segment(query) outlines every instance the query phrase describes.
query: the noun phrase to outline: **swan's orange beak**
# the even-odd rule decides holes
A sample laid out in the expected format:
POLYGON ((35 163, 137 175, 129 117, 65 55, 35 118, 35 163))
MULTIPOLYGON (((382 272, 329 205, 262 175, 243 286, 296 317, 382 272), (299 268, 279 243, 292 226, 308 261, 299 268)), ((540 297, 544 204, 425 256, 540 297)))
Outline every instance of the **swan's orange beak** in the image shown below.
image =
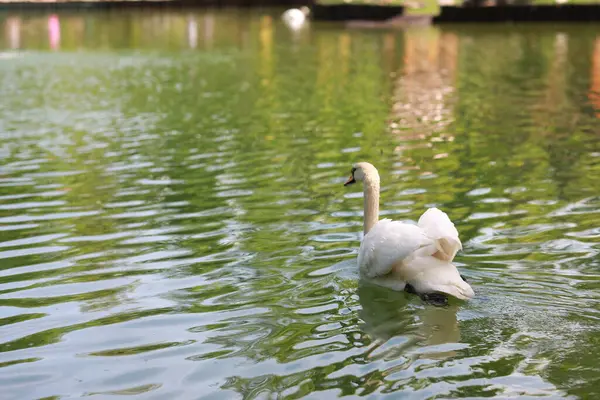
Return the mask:
POLYGON ((356 183, 356 181, 353 174, 352 174, 344 184, 344 186, 346 186, 356 183))

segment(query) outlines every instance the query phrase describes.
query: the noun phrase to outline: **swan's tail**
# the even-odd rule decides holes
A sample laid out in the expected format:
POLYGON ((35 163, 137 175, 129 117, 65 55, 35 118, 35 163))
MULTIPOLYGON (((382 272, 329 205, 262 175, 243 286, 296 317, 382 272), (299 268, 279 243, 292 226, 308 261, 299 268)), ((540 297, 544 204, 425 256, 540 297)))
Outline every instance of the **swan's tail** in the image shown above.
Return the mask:
POLYGON ((459 299, 464 300, 468 300, 474 297, 475 293, 469 284, 461 279, 462 280, 454 280, 451 284, 443 285, 439 291, 443 293, 449 294, 459 299))
POLYGON ((433 240, 435 244, 435 250, 431 255, 443 261, 452 261, 458 251, 462 249, 462 244, 459 238, 458 233, 454 225, 449 218, 446 213, 436 208, 430 208, 421 216, 418 222, 418 226, 425 232, 427 236, 433 240))
POLYGON ((454 265, 447 261, 443 261, 436 257, 432 256, 424 256, 422 257, 417 257, 403 265, 398 272, 402 275, 406 282, 411 284, 417 293, 430 293, 435 292, 447 294, 463 300, 467 300, 474 297, 475 293, 469 284, 463 280, 460 274, 454 265))

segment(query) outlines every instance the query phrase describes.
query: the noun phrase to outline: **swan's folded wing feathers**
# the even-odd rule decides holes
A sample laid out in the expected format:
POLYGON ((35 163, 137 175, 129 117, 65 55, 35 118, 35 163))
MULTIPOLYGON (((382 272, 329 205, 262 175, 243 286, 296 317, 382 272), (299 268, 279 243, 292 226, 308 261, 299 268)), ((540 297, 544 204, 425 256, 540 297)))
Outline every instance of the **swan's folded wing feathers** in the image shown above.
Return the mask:
POLYGON ((359 251, 358 263, 360 271, 363 275, 369 278, 373 278, 387 274, 391 271, 394 264, 405 259, 420 248, 431 244, 432 242, 418 226, 404 223, 387 219, 383 219, 374 226, 363 239, 359 251))
POLYGON ((445 238, 453 239, 460 243, 458 232, 450 219, 446 213, 436 208, 429 208, 426 212, 421 215, 418 222, 418 226, 426 232, 428 236, 436 239, 444 237, 445 238))
POLYGON ((436 208, 429 208, 420 218, 418 222, 418 226, 425 231, 425 232, 431 239, 435 240, 438 251, 436 257, 445 261, 452 261, 458 251, 462 249, 462 244, 459 238, 458 232, 446 213, 436 208))

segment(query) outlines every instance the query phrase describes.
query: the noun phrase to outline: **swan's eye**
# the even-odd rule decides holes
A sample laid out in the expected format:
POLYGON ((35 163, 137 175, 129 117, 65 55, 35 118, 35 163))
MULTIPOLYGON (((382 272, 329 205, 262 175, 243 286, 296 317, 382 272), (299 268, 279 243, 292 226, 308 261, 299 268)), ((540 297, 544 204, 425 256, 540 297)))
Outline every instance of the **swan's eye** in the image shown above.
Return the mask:
POLYGON ((355 173, 357 169, 356 168, 352 168, 351 170, 351 174, 354 175, 354 173, 355 173))

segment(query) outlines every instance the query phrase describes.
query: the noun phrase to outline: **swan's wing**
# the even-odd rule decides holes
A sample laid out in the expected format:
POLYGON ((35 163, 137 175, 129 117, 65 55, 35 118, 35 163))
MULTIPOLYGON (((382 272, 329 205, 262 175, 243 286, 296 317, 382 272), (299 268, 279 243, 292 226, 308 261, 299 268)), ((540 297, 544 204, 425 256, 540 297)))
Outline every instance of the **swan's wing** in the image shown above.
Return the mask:
POLYGON ((418 222, 419 227, 424 230, 427 235, 436 242, 437 251, 431 255, 444 261, 452 261, 458 251, 462 249, 462 244, 459 238, 458 232, 446 213, 436 208, 430 208, 421 216, 418 222))
POLYGON ((474 297, 474 292, 470 285, 462 279, 456 267, 448 261, 443 261, 431 255, 426 257, 417 257, 409 261, 403 265, 396 271, 402 279, 411 284, 417 293, 425 293, 438 292, 448 294, 460 299, 466 300, 474 297))
POLYGON ((387 274, 391 271, 394 264, 405 259, 417 250, 433 243, 418 226, 404 223, 387 219, 383 219, 376 224, 364 237, 359 250, 358 263, 360 271, 363 275, 369 278, 373 278, 387 274))

